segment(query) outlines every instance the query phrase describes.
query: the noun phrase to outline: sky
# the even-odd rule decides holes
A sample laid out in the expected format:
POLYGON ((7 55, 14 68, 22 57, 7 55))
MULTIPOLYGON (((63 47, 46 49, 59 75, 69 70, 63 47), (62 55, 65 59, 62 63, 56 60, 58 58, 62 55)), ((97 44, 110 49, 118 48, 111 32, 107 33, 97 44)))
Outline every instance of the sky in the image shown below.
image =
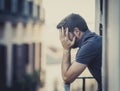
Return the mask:
POLYGON ((47 45, 50 45, 60 47, 61 45, 59 39, 59 33, 57 29, 56 30, 56 26, 60 21, 62 19, 66 16, 72 13, 76 13, 81 15, 86 21, 90 30, 94 31, 95 23, 95 0, 43 0, 43 6, 45 9, 45 27, 43 32, 42 39, 47 45))

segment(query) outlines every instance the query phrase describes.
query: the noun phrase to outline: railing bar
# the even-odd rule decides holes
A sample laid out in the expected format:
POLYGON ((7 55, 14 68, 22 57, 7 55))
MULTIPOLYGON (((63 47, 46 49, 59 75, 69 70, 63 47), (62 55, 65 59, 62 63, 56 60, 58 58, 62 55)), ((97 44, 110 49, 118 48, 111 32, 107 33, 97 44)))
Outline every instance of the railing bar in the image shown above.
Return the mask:
POLYGON ((82 78, 89 79, 94 79, 94 77, 79 77, 76 79, 84 79, 82 78))
POLYGON ((85 91, 85 86, 86 88, 85 83, 85 78, 83 78, 83 91, 85 91))
POLYGON ((94 79, 94 77, 77 77, 77 79, 82 79, 83 81, 82 91, 83 91, 87 90, 85 89, 86 85, 86 79, 94 79))

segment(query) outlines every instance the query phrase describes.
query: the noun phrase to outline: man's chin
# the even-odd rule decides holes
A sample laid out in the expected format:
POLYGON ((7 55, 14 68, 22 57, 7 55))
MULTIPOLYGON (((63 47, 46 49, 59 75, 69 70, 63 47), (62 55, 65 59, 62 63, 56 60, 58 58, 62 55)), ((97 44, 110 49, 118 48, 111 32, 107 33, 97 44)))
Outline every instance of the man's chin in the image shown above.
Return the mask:
POLYGON ((70 48, 74 49, 78 47, 77 45, 74 45, 70 48))

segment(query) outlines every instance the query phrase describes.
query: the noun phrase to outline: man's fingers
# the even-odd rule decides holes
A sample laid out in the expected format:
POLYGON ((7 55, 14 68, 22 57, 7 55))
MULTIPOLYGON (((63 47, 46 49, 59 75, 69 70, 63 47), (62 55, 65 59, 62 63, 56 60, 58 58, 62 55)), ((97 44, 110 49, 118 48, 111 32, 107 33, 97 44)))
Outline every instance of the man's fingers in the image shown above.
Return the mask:
POLYGON ((63 27, 62 27, 59 32, 59 36, 61 41, 65 38, 65 31, 63 27))
POLYGON ((66 38, 69 39, 69 35, 68 28, 66 28, 66 33, 65 31, 66 35, 66 38))
POLYGON ((61 30, 62 37, 65 37, 65 32, 63 26, 61 30))
POLYGON ((61 31, 62 32, 60 28, 59 33, 59 35, 60 39, 62 35, 61 31))

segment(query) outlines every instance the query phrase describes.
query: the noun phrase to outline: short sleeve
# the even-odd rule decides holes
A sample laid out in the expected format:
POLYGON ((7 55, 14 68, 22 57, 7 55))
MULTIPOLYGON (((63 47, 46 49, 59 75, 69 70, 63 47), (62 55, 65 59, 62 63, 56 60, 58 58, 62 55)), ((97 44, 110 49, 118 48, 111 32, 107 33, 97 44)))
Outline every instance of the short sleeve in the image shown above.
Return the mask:
POLYGON ((78 51, 76 55, 76 61, 80 63, 82 63, 88 65, 89 65, 90 62, 93 61, 97 54, 96 45, 92 42, 88 42, 82 46, 78 51))

